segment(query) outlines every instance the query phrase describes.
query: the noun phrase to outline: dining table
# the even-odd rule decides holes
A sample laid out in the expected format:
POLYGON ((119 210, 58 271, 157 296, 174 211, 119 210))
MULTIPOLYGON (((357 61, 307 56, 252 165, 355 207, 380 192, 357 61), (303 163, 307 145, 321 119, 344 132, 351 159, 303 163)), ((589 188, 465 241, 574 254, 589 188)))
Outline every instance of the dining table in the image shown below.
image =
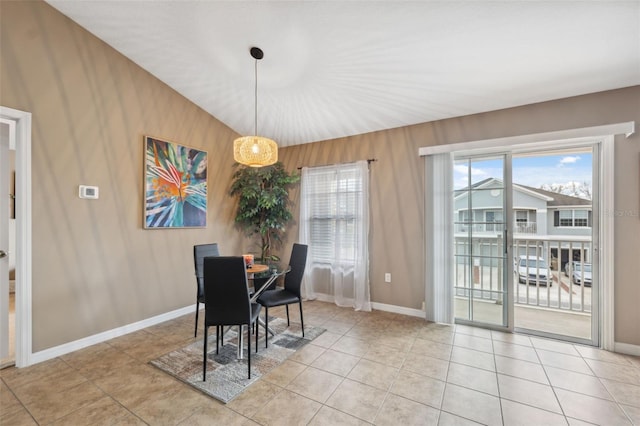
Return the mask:
POLYGON ((261 273, 269 271, 269 265, 255 263, 246 268, 247 276, 252 275, 257 273, 261 273))

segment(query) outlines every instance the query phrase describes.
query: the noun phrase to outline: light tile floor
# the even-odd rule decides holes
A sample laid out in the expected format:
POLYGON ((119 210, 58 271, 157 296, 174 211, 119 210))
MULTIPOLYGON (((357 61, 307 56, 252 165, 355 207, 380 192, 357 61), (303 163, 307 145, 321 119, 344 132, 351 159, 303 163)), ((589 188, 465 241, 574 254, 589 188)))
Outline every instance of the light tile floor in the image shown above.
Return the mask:
MULTIPOLYGON (((223 405, 149 365, 148 360, 193 341, 193 316, 189 315, 114 339, 28 368, 0 370, 0 425, 30 425, 34 424, 95 425, 99 424, 224 425, 469 425, 478 424, 531 425, 640 424, 640 358, 607 352, 588 347, 464 326, 446 326, 427 323, 421 319, 378 311, 363 313, 321 302, 304 302, 306 324, 327 328, 326 332, 255 383, 229 404, 223 405)), ((284 309, 271 309, 270 313, 284 317, 284 309)), ((292 321, 297 321, 296 309, 292 309, 292 321)))

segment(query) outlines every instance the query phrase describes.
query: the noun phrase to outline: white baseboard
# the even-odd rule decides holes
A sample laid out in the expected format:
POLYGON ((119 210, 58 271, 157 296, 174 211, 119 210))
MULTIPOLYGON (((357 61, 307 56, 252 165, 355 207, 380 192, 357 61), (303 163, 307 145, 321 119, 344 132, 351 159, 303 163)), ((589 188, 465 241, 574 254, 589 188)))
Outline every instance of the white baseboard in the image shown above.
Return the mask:
POLYGON ((614 345, 614 352, 630 355, 636 356, 640 356, 640 346, 638 345, 629 344, 625 343, 615 342, 614 345))
POLYGON ((193 314, 195 311, 195 304, 140 321, 97 334, 61 345, 34 353, 29 358, 29 365, 35 364, 67 354, 84 348, 102 342, 136 331, 179 317, 188 314, 193 314))
POLYGON ((311 300, 316 300, 324 302, 333 303, 334 303, 334 297, 330 295, 317 293, 314 295, 315 297, 316 298, 311 300))
MULTIPOLYGON (((406 315, 416 317, 425 318, 425 312, 421 310, 404 307, 395 305, 383 304, 384 303, 371 302, 372 309, 406 315)), ((330 295, 317 293, 315 295, 315 300, 325 302, 334 303, 334 297, 330 295)))
POLYGON ((385 304, 382 303, 372 302, 372 308, 378 310, 400 314, 410 316, 422 318, 426 318, 426 314, 424 311, 417 309, 409 308, 401 306, 385 304))

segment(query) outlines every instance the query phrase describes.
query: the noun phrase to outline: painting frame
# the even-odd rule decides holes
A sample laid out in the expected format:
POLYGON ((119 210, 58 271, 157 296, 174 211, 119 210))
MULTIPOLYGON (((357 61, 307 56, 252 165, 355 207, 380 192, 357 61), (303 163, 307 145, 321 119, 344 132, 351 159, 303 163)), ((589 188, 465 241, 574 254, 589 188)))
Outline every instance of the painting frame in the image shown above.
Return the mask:
POLYGON ((207 151, 151 136, 145 135, 144 139, 143 214, 143 229, 169 229, 206 228, 207 224, 208 167, 208 155, 207 151))

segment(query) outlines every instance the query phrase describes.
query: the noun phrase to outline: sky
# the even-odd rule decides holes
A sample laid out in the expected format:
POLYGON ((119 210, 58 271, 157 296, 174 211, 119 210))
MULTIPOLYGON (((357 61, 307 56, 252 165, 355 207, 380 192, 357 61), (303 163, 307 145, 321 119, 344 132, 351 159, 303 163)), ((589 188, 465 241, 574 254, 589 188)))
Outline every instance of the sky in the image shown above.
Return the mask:
MULTIPOLYGON (((580 152, 570 153, 564 152, 560 154, 550 154, 546 155, 513 157, 512 176, 513 183, 539 188, 543 185, 566 184, 572 182, 585 183, 591 188, 592 180, 592 152, 580 152)), ((471 168, 472 182, 474 183, 490 177, 494 177, 502 180, 503 170, 499 159, 473 161, 471 168)), ((466 161, 456 162, 454 168, 454 189, 460 189, 467 186, 468 169, 466 161)))

